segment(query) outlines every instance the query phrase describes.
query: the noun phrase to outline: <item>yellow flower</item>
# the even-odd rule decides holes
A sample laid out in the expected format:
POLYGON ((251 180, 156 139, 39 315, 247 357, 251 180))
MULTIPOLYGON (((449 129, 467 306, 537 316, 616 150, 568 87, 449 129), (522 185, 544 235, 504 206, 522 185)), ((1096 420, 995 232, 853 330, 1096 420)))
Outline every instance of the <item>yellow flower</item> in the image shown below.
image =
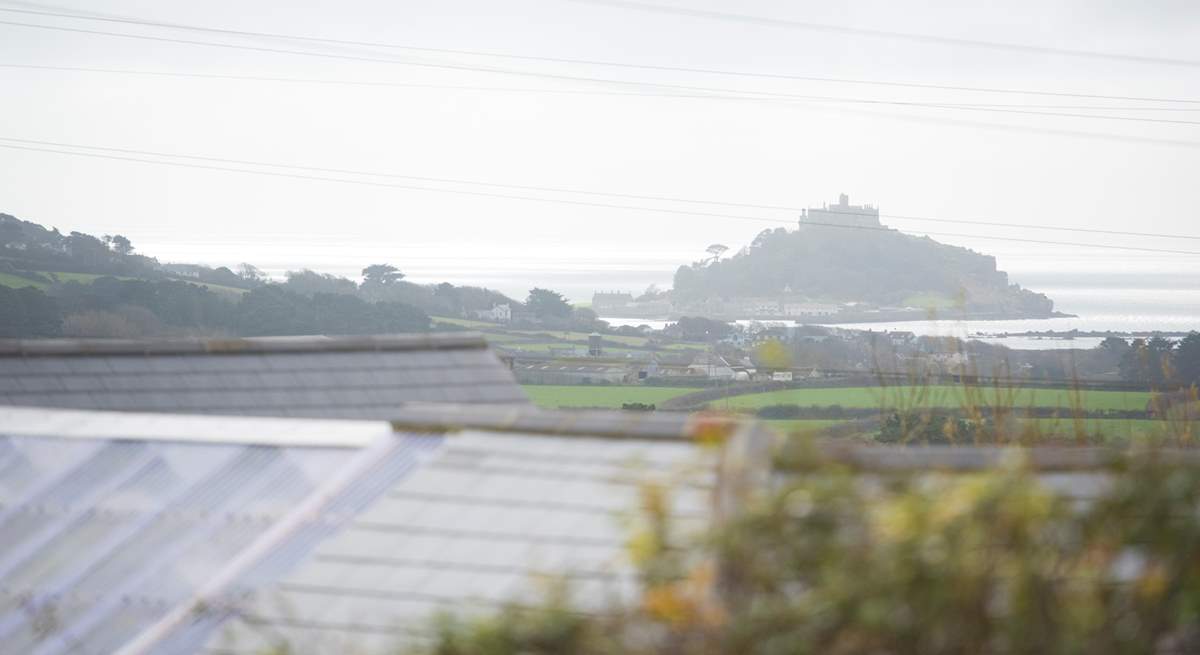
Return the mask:
POLYGON ((1168 579, 1163 570, 1161 565, 1154 565, 1147 570, 1138 580, 1136 586, 1138 594, 1147 600, 1153 600, 1162 596, 1168 585, 1168 579))

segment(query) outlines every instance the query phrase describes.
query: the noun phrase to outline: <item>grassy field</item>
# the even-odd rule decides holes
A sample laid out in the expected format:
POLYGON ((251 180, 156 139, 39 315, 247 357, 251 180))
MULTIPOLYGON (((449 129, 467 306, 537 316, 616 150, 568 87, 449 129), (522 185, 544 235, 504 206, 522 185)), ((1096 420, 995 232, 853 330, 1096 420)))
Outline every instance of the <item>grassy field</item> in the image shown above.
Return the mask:
POLYGON ((433 316, 431 318, 433 322, 459 326, 466 328, 479 329, 496 328, 497 324, 480 321, 446 317, 433 316))
MULTIPOLYGON (((619 408, 625 403, 661 404, 661 402, 696 390, 689 388, 628 386, 610 386, 524 385, 523 389, 537 405, 549 408, 619 408)), ((873 408, 880 407, 881 389, 868 387, 804 389, 746 395, 714 402, 709 407, 716 410, 749 411, 771 404, 790 404, 873 408)), ((1162 438, 1168 434, 1168 423, 1161 421, 1142 419, 1089 419, 1081 419, 1081 426, 1088 436, 1098 435, 1108 440, 1119 441, 1162 438)), ((1083 394, 1082 405, 1088 409, 1143 409, 1149 397, 1148 392, 1088 392, 1083 394)), ((1018 407, 1062 407, 1069 410, 1071 404, 1068 391, 1051 389, 1027 389, 1017 392, 1018 407)), ((1073 439, 1076 435, 1077 424, 1069 418, 1018 419, 1023 425, 1031 425, 1044 438, 1073 439)), ((837 425, 844 421, 823 419, 766 420, 767 425, 785 433, 809 433, 837 425)), ((961 387, 931 387, 929 402, 923 406, 959 407, 961 403, 961 387)))
MULTIPOLYGON (((76 282, 83 284, 90 284, 100 277, 107 277, 106 275, 96 274, 77 273, 65 272, 52 272, 43 274, 56 277, 61 283, 76 282)), ((120 279, 137 279, 135 278, 116 276, 120 279)))
MULTIPOLYGON (((54 276, 62 283, 73 281, 85 284, 89 284, 99 277, 104 277, 106 275, 62 272, 41 272, 37 272, 46 276, 54 276)), ((47 288, 49 284, 42 282, 38 282, 10 274, 0 273, 0 285, 12 287, 34 286, 40 288, 47 288)), ((118 279, 134 279, 136 278, 121 277, 118 279)))
POLYGON ((485 334, 487 341, 494 343, 501 343, 507 345, 518 345, 526 342, 525 338, 520 336, 502 333, 489 332, 485 334))
MULTIPOLYGON (((752 410, 771 405, 787 404, 828 406, 839 405, 848 408, 870 408, 904 406, 943 407, 956 408, 964 406, 964 387, 948 386, 931 386, 924 389, 912 387, 863 387, 796 389, 750 394, 718 400, 710 404, 713 409, 752 410)), ((976 403, 984 405, 1000 405, 1018 408, 1039 407, 1072 408, 1072 392, 1064 389, 1018 389, 1012 391, 1012 396, 1002 395, 998 401, 996 392, 990 388, 979 388, 976 403)), ((1086 410, 1144 410, 1151 396, 1150 392, 1132 391, 1081 391, 1079 405, 1086 410)))
MULTIPOLYGON (((483 332, 488 340, 495 343, 532 352, 544 352, 553 347, 587 346, 589 333, 574 331, 542 330, 510 330, 494 323, 455 318, 435 316, 430 318, 436 323, 452 325, 483 332)), ((628 348, 637 349, 646 348, 651 341, 646 337, 636 336, 604 334, 602 339, 608 344, 620 344, 621 347, 605 346, 607 353, 622 354, 629 352, 628 348)), ((692 350, 699 351, 705 349, 705 344, 681 343, 659 344, 664 350, 681 351, 692 350)))
POLYGON ((842 423, 842 421, 834 420, 812 419, 789 419, 785 420, 768 420, 763 422, 780 432, 791 433, 809 433, 819 431, 842 423))
POLYGON ((0 286, 15 288, 21 288, 30 286, 41 289, 45 289, 48 285, 44 283, 31 280, 7 273, 0 273, 0 286))
MULTIPOLYGON (((1126 440, 1157 439, 1168 435, 1170 431, 1168 422, 1143 419, 1082 419, 1079 424, 1086 435, 1099 435, 1109 440, 1122 441, 1126 440)), ((1022 423, 1033 423, 1041 434, 1070 438, 1076 436, 1075 422, 1070 419, 1022 419, 1022 423)))
POLYGON ((605 386, 523 385, 523 389, 537 405, 548 408, 592 407, 619 408, 625 403, 633 403, 658 404, 668 399, 694 391, 689 388, 632 386, 605 386))
MULTIPOLYGON (((1139 419, 1082 419, 1080 426, 1087 437, 1099 436, 1108 441, 1131 441, 1160 439, 1169 434, 1166 423, 1162 421, 1139 419)), ((1069 440, 1077 437, 1075 422, 1069 419, 1019 419, 1022 426, 1032 424, 1036 434, 1044 438, 1065 439, 1069 440)), ((768 420, 764 422, 783 433, 810 433, 840 424, 843 421, 798 419, 794 420, 768 420)))
MULTIPOLYGON (((107 275, 65 272, 38 272, 43 275, 56 277, 60 283, 75 282, 83 284, 90 284, 100 277, 111 277, 107 275)), ((16 288, 31 286, 41 289, 45 289, 51 285, 5 273, 0 273, 0 286, 16 288)), ((180 280, 205 287, 214 292, 232 295, 241 295, 247 291, 243 289, 191 280, 180 280)), ((132 280, 141 278, 121 276, 110 276, 125 280, 132 280)))

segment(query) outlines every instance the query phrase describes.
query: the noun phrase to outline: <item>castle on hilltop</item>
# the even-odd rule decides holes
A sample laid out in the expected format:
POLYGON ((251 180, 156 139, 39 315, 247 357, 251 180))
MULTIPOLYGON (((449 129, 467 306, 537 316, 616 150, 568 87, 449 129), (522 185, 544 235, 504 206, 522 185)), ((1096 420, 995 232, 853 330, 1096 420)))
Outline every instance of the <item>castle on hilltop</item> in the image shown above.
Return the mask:
POLYGON ((802 211, 799 221, 800 227, 811 226, 826 226, 872 228, 879 228, 883 227, 880 221, 878 208, 868 205, 850 205, 848 194, 842 193, 839 197, 839 202, 835 205, 825 205, 821 208, 810 208, 802 211))

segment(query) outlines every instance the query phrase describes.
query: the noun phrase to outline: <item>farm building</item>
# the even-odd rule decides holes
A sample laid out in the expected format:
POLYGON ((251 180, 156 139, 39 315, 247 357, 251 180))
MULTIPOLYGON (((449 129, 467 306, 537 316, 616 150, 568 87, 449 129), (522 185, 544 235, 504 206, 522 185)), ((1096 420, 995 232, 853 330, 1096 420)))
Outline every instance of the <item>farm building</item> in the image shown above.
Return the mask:
POLYGON ((730 380, 734 379, 736 372, 724 358, 713 353, 701 353, 694 358, 688 366, 691 375, 711 379, 730 380))
POLYGON ((446 334, 345 337, 273 337, 213 340, 189 339, 136 341, 116 340, 0 340, 0 405, 204 414, 291 416, 331 418, 388 419, 405 402, 528 403, 510 371, 476 334, 446 334))
POLYGON ((630 306, 634 304, 634 298, 632 294, 627 292, 594 292, 590 309, 600 314, 613 313, 620 315, 622 311, 627 310, 630 306))
POLYGON ((486 310, 474 310, 474 316, 479 320, 497 323, 510 323, 512 319, 512 313, 511 306, 506 303, 501 304, 497 304, 486 310))
POLYGON ((519 382, 526 384, 617 384, 634 381, 637 372, 627 364, 616 362, 595 362, 572 359, 558 360, 521 360, 514 363, 513 372, 519 382))

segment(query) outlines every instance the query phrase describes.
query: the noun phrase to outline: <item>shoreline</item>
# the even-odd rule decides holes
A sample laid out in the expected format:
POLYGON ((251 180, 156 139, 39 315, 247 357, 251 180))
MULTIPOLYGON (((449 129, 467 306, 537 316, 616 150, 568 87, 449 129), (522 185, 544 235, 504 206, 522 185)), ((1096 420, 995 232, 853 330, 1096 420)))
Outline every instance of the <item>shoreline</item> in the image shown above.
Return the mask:
MULTIPOLYGON (((836 326, 846 324, 877 323, 918 323, 930 321, 981 321, 1032 320, 1046 320, 1062 318, 1081 318, 1077 315, 1054 311, 1047 315, 1035 315, 1019 313, 972 313, 964 312, 943 314, 920 311, 905 311, 901 312, 885 312, 843 313, 827 316, 774 316, 755 315, 731 317, 719 315, 695 316, 710 320, 731 323, 747 321, 794 323, 800 325, 815 325, 836 326)), ((628 322, 638 321, 665 322, 675 322, 689 314, 672 314, 665 315, 645 316, 600 316, 601 320, 628 322)))

